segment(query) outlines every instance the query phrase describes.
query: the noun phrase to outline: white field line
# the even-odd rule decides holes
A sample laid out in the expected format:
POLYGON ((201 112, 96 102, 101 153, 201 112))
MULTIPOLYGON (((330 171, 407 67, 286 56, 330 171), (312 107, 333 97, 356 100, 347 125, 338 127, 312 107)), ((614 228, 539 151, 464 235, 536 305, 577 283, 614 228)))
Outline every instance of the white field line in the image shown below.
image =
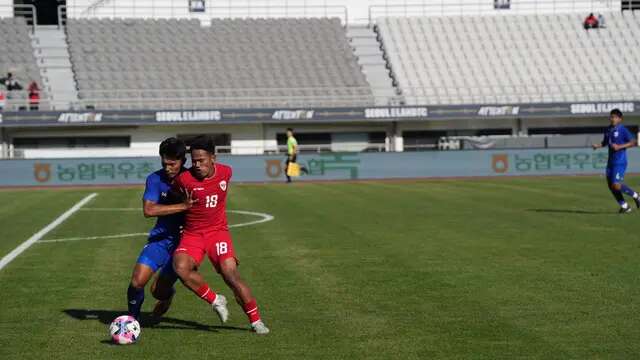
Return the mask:
MULTIPOLYGON (((129 234, 106 235, 102 236, 79 237, 43 240, 38 241, 41 243, 52 243, 72 241, 79 241, 103 239, 112 239, 143 236, 147 236, 147 233, 131 233, 129 234)), ((227 210, 227 212, 255 216, 260 217, 260 219, 244 223, 234 224, 229 225, 229 228, 249 226, 267 222, 274 220, 276 218, 269 214, 256 212, 237 210, 227 210)), ((88 211, 142 211, 138 208, 85 208, 81 210, 88 211)))
POLYGON ((142 212, 142 208, 84 208, 80 210, 83 211, 138 211, 142 212))
POLYGON ((275 217, 269 214, 264 213, 247 211, 237 210, 227 210, 227 212, 235 213, 254 216, 261 217, 261 219, 249 222, 229 225, 229 228, 249 226, 267 222, 271 221, 275 219, 275 217))
POLYGON ((148 236, 148 233, 132 233, 128 234, 111 235, 101 236, 79 237, 72 238, 52 239, 48 240, 44 240, 38 241, 41 243, 49 243, 60 242, 75 241, 92 240, 103 239, 107 239, 124 238, 131 237, 148 236))
POLYGON ((58 217, 55 220, 33 235, 28 239, 0 260, 0 270, 1 270, 22 253, 52 230, 61 224, 70 217, 82 207, 99 194, 93 193, 84 198, 58 217))

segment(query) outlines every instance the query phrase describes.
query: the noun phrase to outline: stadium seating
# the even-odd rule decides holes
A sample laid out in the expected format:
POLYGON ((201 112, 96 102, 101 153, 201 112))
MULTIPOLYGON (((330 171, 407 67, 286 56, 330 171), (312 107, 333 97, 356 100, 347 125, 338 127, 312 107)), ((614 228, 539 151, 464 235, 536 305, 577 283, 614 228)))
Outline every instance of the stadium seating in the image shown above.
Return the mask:
MULTIPOLYGON (((0 77, 4 77, 8 72, 12 72, 17 81, 26 89, 31 80, 36 80, 41 87, 43 83, 41 79, 39 69, 35 59, 29 33, 30 29, 23 17, 18 17, 14 18, 0 18, 0 44, 2 44, 2 51, 0 51, 0 77)), ((27 95, 25 91, 14 92, 11 96, 12 99, 7 101, 7 108, 12 110, 26 104, 27 95)), ((0 86, 0 91, 5 91, 4 86, 0 86)), ((41 92, 41 98, 46 97, 41 92)))
POLYGON ((628 12, 604 13, 607 28, 586 31, 582 28, 583 14, 541 15, 471 16, 394 18, 390 17, 377 19, 377 29, 397 83, 408 104, 520 103, 625 100, 640 98, 640 15, 628 12))
POLYGON ((197 20, 160 19, 154 20, 132 19, 68 19, 67 36, 73 66, 81 99, 91 99, 99 107, 120 107, 128 99, 132 99, 125 107, 192 107, 231 106, 239 107, 260 106, 297 106, 366 105, 373 103, 373 96, 348 42, 344 28, 337 19, 213 19, 210 27, 201 27, 197 20))

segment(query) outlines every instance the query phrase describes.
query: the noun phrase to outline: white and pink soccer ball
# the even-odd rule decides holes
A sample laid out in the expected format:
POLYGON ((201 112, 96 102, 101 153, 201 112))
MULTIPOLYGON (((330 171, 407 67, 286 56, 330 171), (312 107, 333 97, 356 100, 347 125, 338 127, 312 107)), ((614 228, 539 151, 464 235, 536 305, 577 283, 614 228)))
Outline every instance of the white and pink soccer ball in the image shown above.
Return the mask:
POLYGON ((113 320, 109 328, 110 335, 114 343, 119 344, 132 344, 136 342, 139 338, 141 331, 140 326, 138 322, 134 317, 127 315, 122 315, 113 320))

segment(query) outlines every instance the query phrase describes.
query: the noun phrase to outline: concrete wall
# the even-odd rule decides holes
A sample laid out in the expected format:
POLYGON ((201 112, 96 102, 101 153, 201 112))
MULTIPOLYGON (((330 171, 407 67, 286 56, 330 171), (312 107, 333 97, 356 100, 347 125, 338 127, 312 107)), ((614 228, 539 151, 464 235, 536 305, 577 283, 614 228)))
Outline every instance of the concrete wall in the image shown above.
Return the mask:
MULTIPOLYGON (((540 119, 532 120, 502 119, 423 121, 396 123, 342 124, 245 124, 231 125, 209 124, 126 127, 99 127, 36 128, 32 127, 4 129, 4 138, 10 143, 13 138, 36 137, 122 136, 131 136, 130 148, 84 149, 27 149, 23 151, 24 158, 116 157, 139 156, 156 156, 158 144, 167 137, 180 135, 211 134, 230 134, 233 155, 258 155, 275 151, 277 147, 276 134, 284 133, 286 128, 291 126, 299 133, 332 133, 332 148, 336 151, 357 151, 365 145, 364 140, 365 134, 373 132, 382 132, 386 134, 385 151, 403 151, 404 140, 403 133, 409 131, 445 131, 459 135, 470 135, 474 130, 491 129, 506 129, 512 134, 527 134, 531 128, 576 127, 605 127, 609 121, 604 117, 599 119, 540 119)), ((630 118, 625 120, 626 125, 638 125, 638 119, 630 118)))
POLYGON ((7 17, 13 17, 13 10, 12 6, 13 4, 13 0, 0 0, 0 18, 7 17))
MULTIPOLYGON (((238 17, 284 17, 321 16, 325 15, 324 10, 312 7, 332 5, 347 7, 349 23, 367 23, 369 18, 369 6, 384 4, 401 6, 384 8, 379 7, 373 8, 373 17, 384 16, 458 15, 463 14, 495 14, 573 12, 585 13, 620 9, 620 3, 609 0, 559 0, 553 1, 511 0, 511 10, 494 10, 493 1, 463 0, 450 1, 434 0, 390 0, 386 1, 372 0, 217 0, 205 0, 207 9, 204 14, 192 13, 188 11, 189 0, 68 0, 69 16, 74 17, 92 16, 107 17, 120 16, 150 18, 183 17, 199 18, 206 22, 213 17, 225 17, 230 15, 238 17), (89 10, 90 5, 100 2, 93 10, 89 10)), ((342 10, 337 9, 329 11, 326 15, 343 17, 342 10)))
MULTIPOLYGON (((365 125, 343 125, 339 124, 333 125, 322 124, 310 125, 278 125, 256 124, 233 125, 203 124, 201 125, 187 125, 105 128, 32 128, 8 129, 4 130, 9 141, 16 138, 35 137, 75 137, 130 136, 131 143, 129 148, 103 148, 85 149, 81 148, 67 149, 25 149, 22 153, 24 158, 54 158, 152 156, 156 156, 158 144, 167 137, 180 135, 211 134, 230 134, 233 155, 257 155, 262 154, 266 151, 275 151, 277 147, 276 137, 278 133, 284 133, 288 126, 293 126, 297 132, 316 132, 342 134, 353 133, 386 132, 391 136, 388 132, 388 125, 381 124, 365 125)), ((335 141, 339 149, 362 147, 362 139, 355 139, 344 138, 337 135, 335 141)))

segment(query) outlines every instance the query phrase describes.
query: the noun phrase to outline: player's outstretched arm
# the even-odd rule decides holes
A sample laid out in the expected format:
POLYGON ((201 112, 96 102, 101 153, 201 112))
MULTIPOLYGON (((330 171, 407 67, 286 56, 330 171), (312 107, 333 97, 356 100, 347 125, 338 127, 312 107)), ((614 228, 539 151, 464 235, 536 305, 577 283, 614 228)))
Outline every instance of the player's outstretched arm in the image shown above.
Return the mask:
POLYGON ((156 217, 170 215, 186 211, 191 208, 193 204, 197 202, 197 199, 193 199, 192 193, 186 193, 183 202, 176 204, 167 205, 163 205, 147 200, 143 200, 143 212, 145 217, 156 217))
POLYGON ((612 144, 612 146, 613 150, 617 151, 623 149, 634 147, 637 145, 637 141, 635 139, 623 144, 612 144))

